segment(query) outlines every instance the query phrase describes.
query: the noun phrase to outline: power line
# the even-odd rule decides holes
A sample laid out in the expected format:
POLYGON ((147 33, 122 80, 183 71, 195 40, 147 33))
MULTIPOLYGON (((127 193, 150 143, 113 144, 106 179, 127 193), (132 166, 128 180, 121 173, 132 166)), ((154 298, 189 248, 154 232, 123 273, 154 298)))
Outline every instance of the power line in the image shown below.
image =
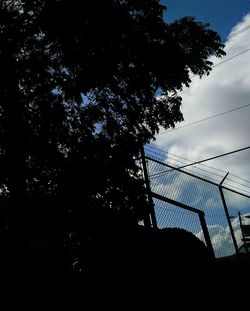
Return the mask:
MULTIPOLYGON (((242 51, 237 54, 236 54, 229 58, 216 64, 211 67, 212 68, 219 66, 229 61, 230 61, 235 58, 238 57, 247 52, 250 50, 250 48, 245 49, 247 50, 242 51)), ((195 74, 191 76, 191 79, 195 77, 196 76, 195 74)))
POLYGON ((250 48, 249 48, 245 50, 227 59, 216 64, 212 66, 212 68, 216 67, 233 59, 249 51, 250 51, 250 48))
MULTIPOLYGON (((222 180, 221 179, 219 180, 214 177, 200 173, 195 172, 193 176, 197 178, 198 177, 200 177, 204 179, 202 180, 208 181, 208 180, 213 182, 216 184, 220 184, 218 183, 222 180)), ((161 171, 161 172, 149 175, 150 179, 151 180, 164 176, 168 173, 173 172, 173 170, 175 170, 174 166, 173 168, 169 169, 170 170, 161 171)), ((234 189, 242 191, 240 192, 244 194, 245 194, 249 196, 250 194, 250 192, 249 191, 242 188, 243 187, 238 187, 228 183, 224 183, 224 186, 226 186, 230 189, 234 189)), ((232 180, 233 179, 228 179, 228 181, 230 181, 246 188, 250 188, 250 187, 237 182, 232 180)), ((194 173, 189 169, 187 170, 185 167, 185 171, 182 172, 187 172, 188 174, 192 173, 190 174, 194 173)), ((216 174, 212 174, 222 178, 223 176, 218 175, 216 174)), ((180 167, 177 167, 178 171, 180 167)), ((203 170, 206 172, 209 172, 205 170, 203 170)))
POLYGON ((191 163, 181 167, 179 167, 179 169, 190 166, 194 165, 208 161, 222 157, 233 154, 234 153, 240 152, 245 150, 250 149, 250 146, 249 146, 239 149, 226 153, 222 154, 212 157, 208 158, 198 161, 191 163))
MULTIPOLYGON (((196 172, 194 173, 196 174, 203 178, 208 179, 217 183, 221 181, 221 180, 224 176, 226 172, 226 171, 207 165, 203 164, 199 164, 199 165, 210 168, 211 169, 218 170, 224 173, 224 175, 223 176, 201 168, 193 165, 192 169, 196 169, 204 172, 209 174, 210 175, 206 175, 196 172), (218 182, 218 177, 220 177, 220 179, 218 182), (213 177, 210 176, 212 175, 213 177)), ((227 181, 240 185, 241 187, 241 188, 234 186, 230 184, 224 184, 229 186, 229 188, 238 190, 243 191, 248 195, 250 194, 247 190, 243 189, 242 187, 250 189, 250 187, 245 184, 240 183, 237 181, 228 178, 227 181)), ((158 178, 162 176, 164 176, 172 171, 172 169, 168 170, 164 170, 156 173, 150 174, 150 179, 158 178)), ((151 146, 145 146, 145 148, 151 148, 159 151, 164 154, 172 154, 170 153, 151 146)), ((250 183, 249 181, 242 178, 236 175, 230 174, 233 176, 244 181, 245 182, 250 183)), ((148 152, 151 152, 161 156, 163 155, 158 152, 152 151, 153 150, 148 150, 148 152)), ((174 155, 175 157, 184 159, 190 162, 192 160, 186 158, 174 155)), ((184 163, 183 161, 175 160, 177 159, 169 158, 177 162, 184 163)), ((177 169, 182 168, 182 166, 178 166, 180 167, 176 167, 177 169)))
MULTIPOLYGON (((243 106, 242 106, 216 115, 200 120, 178 127, 177 128, 166 131, 161 132, 156 135, 159 135, 163 133, 170 132, 180 128, 189 126, 203 121, 208 120, 221 115, 237 110, 250 106, 250 104, 248 104, 243 106)), ((250 51, 250 48, 247 48, 247 49, 237 54, 236 54, 229 58, 216 64, 211 67, 214 68, 223 64, 237 57, 238 57, 247 52, 250 51)), ((249 29, 250 29, 250 24, 242 29, 228 37, 229 39, 234 37, 249 29)), ((195 76, 194 74, 193 78, 195 76)))
POLYGON ((247 25, 247 26, 232 34, 226 38, 228 40, 239 35, 240 34, 244 32, 250 28, 250 25, 247 25))
MULTIPOLYGON (((177 158, 180 158, 190 162, 194 162, 195 161, 179 156, 175 155, 166 151, 161 150, 152 146, 145 146, 147 152, 148 147, 154 149, 152 150, 148 150, 149 153, 150 152, 157 154, 161 156, 164 154, 169 158, 175 161, 180 163, 184 163, 183 161, 177 160, 168 156, 168 154, 169 154, 177 158), (154 150, 159 150, 162 154, 161 153, 153 151, 154 150)), ((225 176, 223 176, 199 167, 193 166, 193 169, 196 169, 207 173, 213 176, 216 176, 222 178, 225 176)), ((152 178, 164 176, 168 171, 167 170, 152 174, 149 176, 152 178)), ((207 168, 222 172, 225 174, 227 172, 224 170, 220 169, 207 165, 201 163, 200 165, 207 168)), ((250 188, 250 186, 241 183, 232 179, 228 178, 227 177, 227 181, 237 184, 246 188, 250 188)), ((245 182, 246 183, 250 184, 250 181, 249 181, 238 176, 230 173, 230 175, 235 177, 245 182)), ((200 174, 200 176, 215 180, 215 179, 210 176, 206 175, 202 175, 201 173, 197 173, 195 174, 200 174)), ((229 186, 242 191, 246 191, 246 190, 231 185, 229 186)), ((218 182, 217 179, 216 182, 218 182)))
MULTIPOLYGON (((187 164, 184 165, 177 168, 180 169, 185 168, 189 166, 193 166, 197 164, 200 164, 204 166, 218 170, 219 170, 225 173, 226 171, 218 169, 215 168, 207 165, 201 164, 202 163, 206 161, 207 161, 221 157, 225 156, 238 152, 243 151, 249 149, 250 149, 250 146, 248 146, 246 147, 232 151, 227 153, 221 154, 220 155, 209 158, 208 158, 194 162, 187 164)), ((236 177, 249 183, 250 182, 246 180, 239 177, 239 176, 231 174, 231 175, 236 177)), ((160 172, 155 174, 153 175, 156 175, 161 174, 165 172, 160 172)), ((159 149, 149 146, 148 146, 145 148, 150 147, 154 149, 159 150, 159 149)), ((211 172, 208 173, 212 174, 217 175, 221 177, 223 176, 216 174, 215 174, 211 172)), ((185 159, 189 161, 191 161, 191 160, 184 158, 185 159)), ((180 162, 182 161, 175 160, 175 161, 180 162)), ((166 153, 168 153, 169 152, 164 152, 166 153)), ((163 152, 165 151, 161 151, 163 152)), ((179 157, 178 155, 177 157, 179 157)), ((236 183, 238 183, 237 181, 236 183)), ((246 187, 248 187, 247 185, 246 187)))
POLYGON ((240 179, 243 181, 248 182, 246 183, 250 183, 250 181, 247 180, 238 176, 231 173, 229 174, 240 179))
MULTIPOLYGON (((230 182, 238 184, 246 188, 249 188, 250 190, 250 186, 248 186, 244 184, 238 182, 230 178, 227 178, 227 181, 232 181, 230 182)), ((249 181, 245 181, 248 182, 249 184, 249 181)))
MULTIPOLYGON (((250 104, 248 104, 243 106, 226 111, 222 113, 217 114, 194 122, 178 127, 177 128, 166 131, 161 132, 157 135, 169 132, 174 130, 177 129, 189 126, 200 122, 214 118, 225 114, 228 113, 250 106, 250 104)), ((250 148, 250 146, 248 147, 237 150, 224 154, 218 156, 203 160, 188 164, 178 168, 183 168, 188 166, 192 166, 196 164, 199 164, 203 162, 207 161, 224 156, 237 152, 248 149, 250 148)), ((247 49, 223 61, 212 66, 212 68, 216 67, 229 61, 249 51, 250 51, 250 48, 247 49)), ((250 28, 250 24, 242 29, 228 37, 228 39, 230 39, 242 33, 250 28)), ((235 175, 232 175, 243 180, 247 182, 249 182, 235 175)), ((242 184, 240 185, 247 187, 249 187, 242 184)), ((233 182, 238 183, 232 180, 230 180, 233 182)), ((178 161, 176 162, 180 162, 182 161, 178 161)), ((217 174, 216 174, 216 175, 220 176, 217 174)))
MULTIPOLYGON (((249 29, 250 29, 250 25, 247 25, 247 26, 234 33, 227 37, 225 41, 226 41, 235 37, 241 34, 249 29)), ((212 66, 212 68, 213 68, 222 64, 245 53, 250 50, 250 48, 247 49, 233 56, 228 59, 226 59, 226 60, 212 66)))
MULTIPOLYGON (((193 163, 195 161, 182 156, 176 155, 167 151, 165 151, 150 145, 148 145, 144 147, 147 149, 151 149, 159 151, 158 152, 150 150, 147 151, 150 152, 163 156, 161 155, 164 154, 164 155, 168 157, 168 154, 175 157, 180 158, 193 163), (159 153, 163 153, 161 154, 159 153)), ((223 174, 227 173, 227 171, 211 166, 206 164, 200 163, 200 165, 205 167, 211 169, 218 171, 225 173, 223 174)), ((244 181, 248 183, 250 183, 250 181, 249 181, 238 176, 230 173, 230 175, 231 175, 244 181)), ((212 174, 214 173, 210 172, 208 173, 212 174)), ((175 160, 175 161, 180 162, 180 161, 175 160)))
MULTIPOLYGON (((145 146, 145 148, 149 148, 159 151, 164 154, 166 155, 170 154, 172 156, 183 159, 190 162, 194 162, 195 161, 182 156, 176 155, 167 151, 162 150, 158 148, 148 145, 149 146, 145 146)), ((214 170, 224 172, 222 173, 227 173, 227 171, 211 166, 204 164, 200 164, 200 165, 214 170)), ((234 175, 234 176, 239 178, 241 178, 236 175, 234 175)), ((149 150, 149 152, 153 152, 151 151, 149 150)), ((161 154, 159 153, 158 153, 159 155, 161 154)))
POLYGON ((211 116, 206 118, 195 121, 181 126, 177 127, 176 128, 164 131, 158 133, 157 135, 159 135, 174 131, 178 129, 190 126, 194 124, 196 124, 207 120, 212 119, 219 116, 232 112, 245 108, 249 106, 250 106, 250 104, 247 104, 230 110, 225 111, 221 113, 214 115, 211 116))
MULTIPOLYGON (((225 177, 223 176, 207 170, 199 167, 193 166, 193 169, 199 170, 210 174, 211 175, 217 176, 221 178, 225 177)), ((184 161, 178 160, 170 156, 168 156, 168 160, 169 159, 182 164, 187 164, 184 161)), ((164 175, 166 171, 162 171, 164 172, 160 172, 150 175, 150 177, 154 177, 154 175, 157 175, 158 178, 160 174, 163 173, 163 175, 164 175)), ((201 164, 201 166, 208 167, 213 169, 217 171, 219 171, 220 170, 212 167, 206 166, 208 165, 201 164)), ((151 150, 150 150, 147 152, 153 153, 155 153, 157 155, 161 155, 161 154, 151 150)), ((174 156, 175 157, 179 157, 169 153, 167 153, 174 156)), ((227 172, 225 171, 221 171, 225 174, 227 172)), ((188 160, 189 162, 193 162, 194 161, 188 160)), ((186 158, 180 157, 181 158, 185 159, 186 158)), ((175 165, 177 164, 172 164, 175 165)), ((145 150, 147 151, 147 149, 145 150)))

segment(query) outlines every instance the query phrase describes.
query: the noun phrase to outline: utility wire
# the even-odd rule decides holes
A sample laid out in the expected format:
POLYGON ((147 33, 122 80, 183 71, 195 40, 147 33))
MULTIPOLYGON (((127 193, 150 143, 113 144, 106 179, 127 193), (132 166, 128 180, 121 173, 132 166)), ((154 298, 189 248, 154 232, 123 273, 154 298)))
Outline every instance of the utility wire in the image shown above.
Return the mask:
MULTIPOLYGON (((198 170, 208 173, 211 175, 216 176, 222 178, 225 176, 223 174, 223 176, 207 170, 199 167, 194 166, 191 168, 198 170)), ((176 162, 183 164, 187 165, 186 164, 184 161, 178 160, 170 156, 170 158, 168 155, 168 159, 169 159, 176 162)), ((164 170, 165 171, 155 173, 155 174, 150 175, 150 177, 154 177, 154 175, 157 175, 158 178, 161 173, 164 175, 166 171, 164 170)), ((158 155, 161 155, 158 153, 153 151, 149 151, 149 152, 154 153, 158 155)), ((177 164, 173 164, 171 165, 175 165, 177 164)), ((223 173, 225 173, 224 170, 223 173)), ((170 160, 169 162, 171 162, 170 160)))
POLYGON ((250 104, 247 104, 230 110, 225 111, 221 113, 214 115, 211 116, 206 118, 195 121, 181 126, 177 127, 176 128, 164 131, 158 133, 157 135, 159 135, 174 131, 178 129, 190 126, 204 121, 209 120, 222 115, 239 110, 247 107, 250 106, 250 104))
POLYGON ((216 67, 233 59, 249 51, 250 51, 250 48, 249 48, 245 50, 237 54, 236 54, 233 56, 227 59, 216 64, 212 66, 212 68, 216 67))
MULTIPOLYGON (((164 176, 166 176, 167 173, 172 173, 175 168, 171 168, 171 169, 163 171, 153 174, 149 175, 150 179, 151 180, 164 176)), ((203 179, 211 181, 217 184, 221 181, 221 179, 219 180, 212 177, 211 176, 200 173, 194 173, 196 174, 192 176, 204 178, 203 179)), ((242 191, 240 192, 244 194, 245 194, 249 196, 250 194, 250 193, 248 190, 241 188, 243 187, 238 187, 228 183, 224 183, 224 186, 226 186, 230 189, 234 189, 242 191)), ((231 181, 242 186, 247 187, 245 188, 250 188, 249 186, 246 186, 230 179, 227 180, 230 181, 231 181)), ((184 173, 185 172, 190 173, 192 174, 193 172, 189 169, 185 169, 184 173)), ((219 176, 219 175, 217 176, 222 177, 224 176, 219 176)), ((179 167, 177 168, 178 170, 179 168, 179 167)))
MULTIPOLYGON (((199 173, 195 173, 195 174, 189 169, 185 168, 185 170, 180 172, 186 173, 196 178, 200 178, 204 180, 204 181, 211 182, 216 185, 217 185, 220 183, 221 179, 219 180, 214 178, 210 176, 199 173)), ((169 169, 167 170, 152 174, 149 175, 150 181, 152 181, 156 178, 162 177, 163 176, 165 177, 168 173, 172 173, 173 171, 178 170, 178 172, 180 167, 172 167, 165 163, 163 164, 166 164, 169 169)), ((240 194, 247 195, 249 198, 250 196, 250 192, 244 189, 241 188, 243 187, 237 187, 233 185, 228 183, 224 183, 223 185, 227 187, 228 190, 239 191, 240 191, 240 194)), ((249 188, 248 186, 245 187, 249 188)), ((153 158, 152 161, 154 161, 153 158)))
MULTIPOLYGON (((250 50, 250 48, 247 48, 247 49, 238 53, 227 59, 216 64, 210 67, 213 68, 219 66, 229 61, 230 61, 235 58, 238 57, 247 52, 250 50)), ((195 77, 196 76, 195 74, 191 76, 191 79, 195 77)))
MULTIPOLYGON (((158 135, 176 130, 177 129, 189 126, 203 121, 208 120, 221 115, 237 110, 244 108, 250 105, 250 104, 248 104, 243 106, 227 111, 226 111, 223 113, 218 114, 207 118, 190 123, 170 130, 161 132, 156 135, 158 135)), ((223 64, 249 51, 250 51, 250 48, 247 49, 227 59, 216 64, 211 67, 214 68, 223 64)), ((242 29, 228 37, 228 39, 230 39, 236 36, 249 29, 250 29, 250 24, 242 29)))
MULTIPOLYGON (((170 155, 177 158, 183 159, 190 162, 194 162, 194 160, 189 159, 185 157, 174 154, 164 150, 162 150, 151 145, 146 145, 148 146, 145 146, 146 151, 157 154, 161 156, 166 156, 167 158, 169 154, 170 155), (157 150, 155 151, 153 151, 149 149, 157 150), (156 152, 157 151, 159 152, 156 152)), ((225 173, 227 173, 227 171, 221 169, 205 164, 202 163, 198 165, 200 165, 205 167, 211 169, 225 173)), ((240 176, 230 173, 230 175, 235 177, 250 184, 250 181, 240 177, 240 176)), ((208 173, 213 174, 215 173, 210 172, 208 173)), ((181 162, 176 160, 175 160, 177 162, 181 162)), ((222 175, 217 175, 219 176, 221 176, 222 175)), ((227 180, 229 180, 228 177, 227 180)), ((215 174, 216 175, 218 174, 215 174)))
MULTIPOLYGON (((250 104, 248 104, 243 106, 226 111, 222 113, 211 116, 207 118, 190 123, 167 131, 166 131, 161 132, 157 135, 169 132, 174 130, 192 125, 200 122, 214 118, 225 114, 228 113, 250 106, 250 104)), ((248 147, 237 150, 224 154, 211 158, 199 161, 185 165, 178 168, 183 168, 189 166, 197 164, 220 157, 224 156, 237 152, 248 149, 250 148, 250 146, 248 147)), ((216 67, 233 59, 249 51, 250 51, 250 48, 247 49, 223 61, 212 66, 212 68, 216 67)), ((227 39, 230 39, 244 32, 249 29, 250 29, 250 24, 242 29, 228 37, 227 39)), ((232 176, 234 176, 249 183, 249 181, 243 179, 235 175, 232 176)), ((241 183, 242 186, 247 187, 249 187, 242 184, 241 183)), ((230 181, 237 183, 239 183, 232 180, 230 181)), ((216 175, 220 176, 217 174, 216 174, 216 175)))
POLYGON ((206 161, 208 161, 219 158, 225 156, 230 155, 234 153, 240 152, 245 150, 250 149, 250 146, 249 146, 239 149, 226 153, 222 154, 212 157, 208 158, 198 161, 188 164, 187 164, 183 166, 177 168, 179 169, 186 168, 186 167, 191 166, 202 163, 206 161))
MULTIPOLYGON (((166 156, 169 154, 172 156, 183 159, 190 162, 194 162, 194 160, 189 159, 185 157, 174 154, 167 151, 165 151, 150 145, 148 145, 144 147, 147 148, 145 149, 150 148, 156 150, 162 153, 166 156)), ((204 164, 199 164, 202 166, 213 169, 217 171, 220 171, 224 173, 227 173, 227 171, 204 164)), ((235 175, 233 176, 237 177, 239 176, 235 175)), ((148 152, 154 152, 152 151, 148 150, 150 151, 148 152)), ((160 153, 157 154, 161 155, 160 153)))
POLYGON ((225 156, 230 155, 234 153, 240 152, 245 150, 250 149, 250 146, 248 146, 246 147, 232 151, 227 153, 221 154, 217 156, 212 157, 202 160, 194 162, 195 163, 188 164, 182 167, 181 168, 194 165, 196 164, 203 163, 203 162, 212 160, 218 158, 225 156))
MULTIPOLYGON (((168 156, 168 154, 172 155, 174 157, 183 159, 190 162, 194 162, 192 160, 179 156, 173 154, 159 149, 152 146, 145 146, 146 151, 150 153, 154 153, 161 156, 164 154, 170 159, 176 161, 174 162, 184 163, 185 165, 185 162, 178 160, 168 156), (161 154, 158 152, 152 151, 155 150, 154 149, 159 151, 163 154, 161 154), (152 148, 153 150, 147 150, 148 148, 152 148)), ((220 181, 224 176, 221 175, 193 165, 193 169, 199 170, 204 172, 210 174, 211 176, 207 175, 201 175, 201 173, 197 173, 204 177, 209 178, 215 180, 212 176, 216 177, 220 177, 220 181)), ((249 188, 250 190, 250 186, 239 182, 230 178, 227 178, 227 181, 229 181, 232 183, 237 184, 245 188, 249 188)), ((151 174, 150 177, 152 178, 164 176, 168 171, 164 170, 157 173, 151 174)), ((224 174, 227 173, 225 170, 223 170, 207 165, 201 163, 200 165, 207 168, 223 172, 224 174)), ((230 175, 235 177, 245 182, 246 183, 250 184, 250 181, 249 181, 238 176, 230 173, 230 175)), ((230 185, 230 187, 233 187, 242 191, 246 191, 247 190, 230 185)))
POLYGON ((239 35, 249 29, 250 29, 250 25, 247 25, 247 26, 232 34, 227 37, 226 40, 223 41, 226 41, 230 39, 239 35))
POLYGON ((238 176, 231 173, 229 174, 240 179, 243 181, 248 182, 246 183, 250 183, 250 181, 249 181, 238 176))

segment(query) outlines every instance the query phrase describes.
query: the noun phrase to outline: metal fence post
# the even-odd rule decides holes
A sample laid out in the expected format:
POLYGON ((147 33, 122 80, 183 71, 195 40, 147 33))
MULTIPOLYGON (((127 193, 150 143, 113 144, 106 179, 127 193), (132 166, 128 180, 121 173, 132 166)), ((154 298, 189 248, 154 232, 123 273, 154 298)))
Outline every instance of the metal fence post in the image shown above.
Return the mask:
POLYGON ((239 251, 236 239, 234 233, 230 218, 230 217, 227 206, 223 191, 223 187, 222 185, 229 173, 229 171, 222 180, 219 185, 218 185, 221 198, 225 213, 228 223, 234 246, 237 257, 239 257, 239 251))
POLYGON ((147 167, 144 149, 143 145, 141 148, 141 154, 143 170, 145 183, 148 199, 149 206, 149 210, 144 220, 145 227, 146 226, 153 227, 153 228, 157 228, 157 223, 155 213, 154 204, 151 192, 150 182, 149 180, 147 167))
POLYGON ((207 226, 205 218, 205 213, 202 211, 201 211, 198 213, 199 217, 201 226, 203 231, 204 237, 206 244, 206 245, 208 249, 212 259, 215 259, 215 255, 213 247, 211 241, 207 226))
POLYGON ((187 210, 195 213, 198 214, 198 215, 202 229, 204 236, 204 240, 205 238, 206 245, 212 258, 215 258, 214 250, 211 241, 210 236, 208 231, 207 226, 205 219, 205 214, 204 212, 200 210, 187 205, 177 201, 175 201, 171 199, 158 194, 154 192, 151 192, 152 196, 159 200, 160 200, 179 207, 185 210, 187 210))

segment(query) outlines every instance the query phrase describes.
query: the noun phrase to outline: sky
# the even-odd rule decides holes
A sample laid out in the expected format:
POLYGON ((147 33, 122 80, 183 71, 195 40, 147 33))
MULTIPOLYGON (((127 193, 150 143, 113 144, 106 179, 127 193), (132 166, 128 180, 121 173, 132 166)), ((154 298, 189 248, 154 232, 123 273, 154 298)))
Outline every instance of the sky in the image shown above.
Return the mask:
MULTIPOLYGON (((197 19, 214 25, 214 29, 226 37, 225 48, 227 55, 220 59, 211 58, 215 66, 208 77, 193 77, 190 88, 185 88, 180 94, 183 99, 181 108, 184 118, 184 122, 176 124, 176 130, 161 134, 156 136, 156 141, 151 144, 161 150, 196 161, 249 146, 250 146, 250 106, 242 107, 250 104, 250 1, 246 0, 224 1, 188 0, 184 1, 178 0, 161 1, 169 6, 166 15, 166 19, 174 20, 184 15, 194 15, 197 19), (178 127, 204 119, 233 109, 237 110, 211 119, 178 129, 178 127), (228 61, 225 60, 243 52, 244 53, 228 61), (248 26, 245 31, 237 33, 248 26), (210 2, 214 3, 213 7, 210 2)), ((211 166, 217 167, 250 181, 250 148, 248 150, 207 162, 211 166)))
POLYGON ((194 16, 197 20, 205 23, 209 23, 211 28, 216 31, 219 32, 222 38, 226 38, 226 37, 231 30, 233 26, 237 24, 241 18, 249 12, 250 8, 250 0, 161 0, 160 2, 165 5, 167 9, 165 13, 165 19, 167 22, 171 22, 175 20, 184 16, 194 16))
MULTIPOLYGON (((181 108, 185 121, 177 124, 176 129, 157 135, 156 140, 148 146, 160 154, 163 160, 180 166, 177 161, 197 161, 250 146, 250 22, 250 0, 216 0, 212 1, 202 0, 164 0, 160 1, 169 8, 164 15, 167 22, 171 22, 184 16, 193 16, 199 21, 209 23, 211 28, 219 33, 225 45, 226 56, 221 59, 210 57, 215 66, 209 76, 201 78, 193 77, 190 88, 184 88, 180 94, 183 99, 181 108), (196 123, 198 121, 206 118, 210 119, 196 123), (216 115, 217 117, 209 118, 216 115)), ((213 174, 221 175, 216 177, 219 183, 228 171, 230 173, 225 182, 235 186, 237 190, 246 194, 250 194, 250 149, 203 163, 213 168, 213 174)), ((234 251, 229 229, 225 223, 208 223, 213 244, 218 254, 228 249, 229 253, 234 251)), ((238 196, 231 196, 229 206, 233 211, 250 212, 250 199, 243 199, 238 196)), ((188 195, 194 193, 191 182, 187 181, 182 185, 183 181, 177 185, 177 181, 171 180, 171 185, 174 190, 175 199, 181 201, 183 197, 183 189, 180 189, 180 185, 184 186, 188 195)), ((236 239, 240 244, 240 232, 237 217, 232 222, 236 232, 236 239)), ((205 188, 207 201, 215 205, 215 201, 210 201, 215 197, 205 188)), ((157 186, 164 190, 164 181, 160 180, 157 186)), ((196 193, 196 202, 202 203, 201 197, 196 193)), ((195 233, 201 238, 202 231, 195 233)), ((211 172, 211 168, 202 166, 207 170, 211 172)), ((193 206, 193 202, 191 197, 189 204, 193 206)))
MULTIPOLYGON (((216 257, 222 257, 234 254, 235 250, 232 240, 229 228, 228 226, 226 227, 216 224, 218 225, 210 226, 209 231, 211 240, 214 250, 216 257)), ((232 228, 233 226, 234 233, 238 246, 243 244, 242 239, 242 233, 240 227, 240 223, 239 218, 235 218, 232 222, 232 228)), ((250 220, 244 217, 242 217, 242 221, 244 225, 250 225, 250 220)), ((198 238, 199 238, 204 241, 204 236, 202 231, 196 234, 198 238)), ((246 212, 245 216, 249 216, 248 212, 247 214, 246 212)))

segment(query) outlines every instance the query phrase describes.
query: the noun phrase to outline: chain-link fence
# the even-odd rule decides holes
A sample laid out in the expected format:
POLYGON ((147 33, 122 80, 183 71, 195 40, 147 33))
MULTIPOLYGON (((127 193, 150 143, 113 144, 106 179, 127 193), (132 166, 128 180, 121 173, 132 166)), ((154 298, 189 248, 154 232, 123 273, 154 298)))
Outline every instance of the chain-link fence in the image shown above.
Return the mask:
POLYGON ((153 201, 158 228, 169 227, 179 227, 190 231, 205 242, 204 233, 198 216, 195 212, 181 208, 179 204, 183 204, 204 212, 207 227, 215 255, 217 258, 235 254, 237 249, 242 243, 242 239, 238 215, 238 210, 243 214, 250 214, 250 195, 245 191, 240 192, 240 188, 234 187, 230 181, 230 177, 220 184, 224 176, 220 173, 206 174, 207 168, 201 167, 190 168, 185 162, 175 164, 154 155, 150 150, 146 150, 147 171, 149 177, 151 192, 171 200, 171 203, 164 201, 153 195, 153 201))

